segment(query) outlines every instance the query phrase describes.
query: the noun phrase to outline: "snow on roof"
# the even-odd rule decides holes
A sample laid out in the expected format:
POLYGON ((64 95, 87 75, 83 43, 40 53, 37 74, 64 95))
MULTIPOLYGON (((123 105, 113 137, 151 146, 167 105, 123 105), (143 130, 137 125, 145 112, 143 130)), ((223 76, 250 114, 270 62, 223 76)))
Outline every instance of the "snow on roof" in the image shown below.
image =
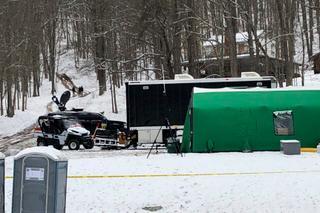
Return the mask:
POLYGON ((227 88, 210 89, 204 88, 194 87, 193 93, 203 93, 222 92, 254 92, 258 91, 262 92, 277 91, 320 91, 320 88, 308 87, 293 87, 277 88, 271 89, 267 88, 263 88, 259 87, 242 89, 233 88, 225 87, 227 88))
POLYGON ((5 157, 5 155, 4 154, 0 152, 0 159, 4 159, 5 157))
POLYGON ((208 38, 205 42, 204 40, 203 45, 204 47, 209 46, 214 46, 220 43, 221 45, 222 41, 222 36, 220 35, 213 35, 215 36, 208 38))
MULTIPOLYGON (((205 62, 215 60, 219 60, 222 58, 220 57, 212 57, 208 58, 202 58, 194 60, 197 62, 205 62)), ((250 57, 250 54, 239 54, 238 56, 237 54, 237 59, 240 59, 250 57)), ((189 63, 188 60, 184 60, 186 61, 182 61, 181 64, 185 64, 189 63)), ((223 59, 229 59, 229 56, 224 56, 223 59)), ((259 56, 263 56, 262 54, 259 56)), ((268 57, 271 58, 273 57, 268 57)))
POLYGON ((297 140, 280 140, 280 143, 301 143, 297 140))
POLYGON ((34 147, 25 149, 19 152, 15 157, 15 159, 18 159, 23 157, 27 155, 33 155, 31 154, 39 155, 43 155, 48 157, 54 160, 59 160, 57 161, 66 160, 66 158, 62 153, 62 152, 52 147, 38 146, 40 147, 34 147))
MULTIPOLYGON (((238 32, 240 33, 236 33, 236 42, 247 42, 249 38, 248 32, 238 32)), ((261 37, 261 36, 263 32, 263 30, 258 30, 257 33, 258 38, 261 37)), ((253 40, 255 39, 254 37, 253 40)))
MULTIPOLYGON (((214 46, 220 43, 222 43, 222 35, 215 35, 211 37, 207 39, 207 40, 203 42, 203 46, 205 47, 210 46, 214 46)), ((240 33, 236 33, 236 42, 238 43, 247 42, 249 37, 248 34, 248 32, 238 32, 240 33)), ((263 33, 263 30, 258 30, 257 33, 258 38, 259 36, 260 38, 263 33)), ((253 40, 255 39, 254 37, 253 40)))
POLYGON ((145 85, 149 85, 160 84, 164 85, 169 84, 179 84, 198 83, 205 83, 224 82, 226 81, 231 82, 250 81, 254 81, 258 80, 263 81, 267 81, 271 79, 267 78, 261 78, 263 77, 255 78, 248 78, 234 77, 231 77, 227 78, 201 78, 197 79, 177 80, 158 80, 138 81, 130 81, 129 80, 128 85, 139 85, 137 86, 145 85))

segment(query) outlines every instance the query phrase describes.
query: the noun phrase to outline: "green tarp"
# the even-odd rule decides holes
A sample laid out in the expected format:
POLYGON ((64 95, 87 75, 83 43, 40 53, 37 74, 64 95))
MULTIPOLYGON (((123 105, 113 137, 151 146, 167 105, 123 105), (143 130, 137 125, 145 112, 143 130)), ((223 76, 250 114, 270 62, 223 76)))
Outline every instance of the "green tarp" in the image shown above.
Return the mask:
POLYGON ((194 88, 188 111, 186 117, 183 136, 182 149, 183 152, 208 152, 231 151, 255 151, 280 150, 280 140, 285 139, 296 139, 300 141, 302 147, 315 147, 320 141, 320 90, 295 89, 207 89, 194 88))

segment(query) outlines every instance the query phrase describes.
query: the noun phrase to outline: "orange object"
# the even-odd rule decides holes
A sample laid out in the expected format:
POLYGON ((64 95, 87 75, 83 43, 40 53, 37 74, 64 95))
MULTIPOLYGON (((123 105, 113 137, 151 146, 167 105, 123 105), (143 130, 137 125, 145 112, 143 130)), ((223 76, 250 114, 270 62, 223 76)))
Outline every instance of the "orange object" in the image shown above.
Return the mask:
POLYGON ((124 132, 120 132, 119 135, 119 144, 125 144, 126 142, 126 134, 124 132))

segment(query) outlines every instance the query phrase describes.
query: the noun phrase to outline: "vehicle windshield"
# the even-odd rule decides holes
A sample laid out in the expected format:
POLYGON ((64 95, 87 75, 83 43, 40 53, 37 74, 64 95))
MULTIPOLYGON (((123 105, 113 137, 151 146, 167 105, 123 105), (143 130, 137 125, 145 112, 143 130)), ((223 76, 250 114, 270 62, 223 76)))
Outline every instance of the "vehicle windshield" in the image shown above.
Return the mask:
POLYGON ((78 120, 74 119, 64 119, 62 120, 63 122, 64 128, 67 129, 71 127, 81 127, 81 126, 78 120))

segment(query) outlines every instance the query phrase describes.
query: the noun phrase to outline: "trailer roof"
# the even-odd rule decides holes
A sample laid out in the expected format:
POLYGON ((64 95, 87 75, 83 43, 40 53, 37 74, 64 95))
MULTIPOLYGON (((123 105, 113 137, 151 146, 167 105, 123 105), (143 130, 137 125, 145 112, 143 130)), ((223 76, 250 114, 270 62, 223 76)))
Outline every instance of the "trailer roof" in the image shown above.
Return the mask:
POLYGON ((234 82, 253 81, 268 81, 272 80, 270 76, 270 78, 260 77, 262 78, 241 78, 239 77, 235 78, 232 77, 228 78, 213 78, 201 79, 181 80, 160 80, 140 81, 128 81, 127 83, 130 85, 140 85, 167 84, 180 84, 197 83, 201 83, 220 82, 234 82))
POLYGON ((276 88, 271 89, 269 88, 263 88, 259 87, 251 88, 240 89, 234 88, 224 88, 210 89, 204 88, 194 87, 193 93, 203 93, 222 92, 254 92, 258 91, 261 92, 280 91, 320 91, 320 88, 310 87, 294 87, 276 88))

